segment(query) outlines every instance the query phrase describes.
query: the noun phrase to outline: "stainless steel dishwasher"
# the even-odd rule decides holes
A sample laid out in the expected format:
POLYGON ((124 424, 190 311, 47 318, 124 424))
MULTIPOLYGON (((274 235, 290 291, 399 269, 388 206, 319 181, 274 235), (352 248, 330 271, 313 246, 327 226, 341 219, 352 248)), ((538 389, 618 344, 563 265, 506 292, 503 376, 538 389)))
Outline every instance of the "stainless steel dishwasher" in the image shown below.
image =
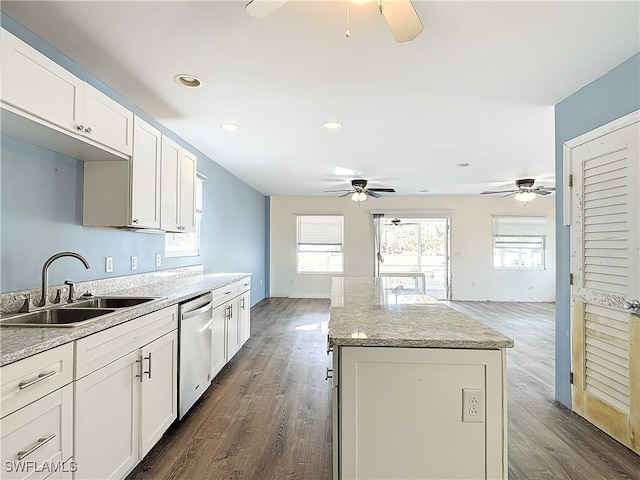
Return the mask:
POLYGON ((182 418, 210 385, 212 326, 213 295, 209 293, 197 297, 180 304, 179 349, 179 373, 178 420, 182 418))

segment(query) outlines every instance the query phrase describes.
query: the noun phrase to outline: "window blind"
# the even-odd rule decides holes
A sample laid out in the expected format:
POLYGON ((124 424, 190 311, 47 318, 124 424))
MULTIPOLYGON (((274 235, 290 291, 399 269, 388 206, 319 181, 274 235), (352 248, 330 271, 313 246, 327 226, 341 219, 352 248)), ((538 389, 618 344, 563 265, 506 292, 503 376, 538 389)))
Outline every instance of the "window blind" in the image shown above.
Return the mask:
POLYGON ((303 215, 298 217, 298 245, 342 245, 343 241, 343 217, 338 215, 303 215))
POLYGON ((546 217, 526 216, 528 217, 512 216, 494 216, 494 236, 515 237, 527 236, 544 237, 546 234, 546 217))

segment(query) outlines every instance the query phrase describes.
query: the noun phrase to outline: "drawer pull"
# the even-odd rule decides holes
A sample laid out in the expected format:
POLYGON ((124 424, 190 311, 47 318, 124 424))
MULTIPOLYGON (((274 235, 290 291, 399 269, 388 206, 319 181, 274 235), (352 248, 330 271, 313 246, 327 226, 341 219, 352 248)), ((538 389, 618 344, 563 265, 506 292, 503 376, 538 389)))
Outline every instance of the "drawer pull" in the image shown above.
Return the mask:
POLYGON ((331 369, 327 368, 326 370, 325 381, 329 381, 328 380, 333 378, 333 369, 331 369))
POLYGON ((54 438, 55 438, 56 434, 52 432, 49 436, 42 438, 38 439, 37 443, 27 450, 18 452, 17 456, 17 460, 22 460, 33 452, 41 447, 54 438))
POLYGON ((39 382, 56 374, 58 372, 54 370, 46 373, 42 373, 38 375, 38 377, 28 382, 23 382, 19 383, 18 388, 21 390, 29 387, 39 382))

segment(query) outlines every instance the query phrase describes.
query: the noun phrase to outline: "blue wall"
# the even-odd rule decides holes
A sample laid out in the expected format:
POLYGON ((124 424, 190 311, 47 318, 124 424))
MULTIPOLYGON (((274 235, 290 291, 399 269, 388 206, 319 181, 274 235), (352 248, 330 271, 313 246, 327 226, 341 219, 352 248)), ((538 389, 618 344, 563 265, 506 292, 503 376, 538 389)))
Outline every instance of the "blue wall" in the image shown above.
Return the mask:
POLYGON ((1 25, 76 75, 113 98, 198 156, 198 170, 209 178, 204 185, 201 253, 198 257, 164 258, 164 235, 86 227, 82 227, 83 162, 6 136, 0 136, 0 293, 39 287, 42 265, 49 256, 63 250, 76 251, 86 257, 93 267, 88 271, 75 259, 66 258, 58 260, 50 270, 50 285, 60 284, 66 279, 81 281, 155 271, 155 253, 163 253, 162 269, 203 264, 206 272, 252 272, 252 304, 264 298, 267 277, 266 242, 268 227, 266 216, 267 198, 241 181, 191 145, 185 142, 41 39, 2 12, 1 25), (105 256, 114 256, 114 273, 104 273, 105 256), (138 270, 130 271, 129 260, 132 255, 138 256, 138 270))
MULTIPOLYGON (((640 53, 636 55, 557 104, 555 110, 556 155, 556 179, 563 179, 563 144, 569 140, 603 125, 634 111, 640 109, 640 53)), ((556 227, 556 246, 557 250, 556 269, 556 360, 555 394, 556 400, 571 408, 571 387, 569 381, 569 374, 571 369, 570 310, 570 287, 568 282, 570 270, 570 232, 568 227, 562 225, 562 201, 564 187, 561 182, 557 182, 556 227)))

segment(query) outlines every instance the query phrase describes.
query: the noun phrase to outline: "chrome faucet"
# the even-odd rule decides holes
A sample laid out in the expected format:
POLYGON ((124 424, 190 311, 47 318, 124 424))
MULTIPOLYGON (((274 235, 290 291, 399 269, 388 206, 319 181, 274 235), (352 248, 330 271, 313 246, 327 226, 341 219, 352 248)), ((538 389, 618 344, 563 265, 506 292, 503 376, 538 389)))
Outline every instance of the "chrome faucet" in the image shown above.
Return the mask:
POLYGON ((42 282, 41 286, 42 290, 42 295, 36 307, 41 307, 45 306, 47 302, 48 292, 48 270, 50 266, 53 262, 59 258, 66 257, 72 257, 76 258, 81 261, 84 265, 87 270, 91 267, 88 262, 84 257, 77 253, 73 252, 61 252, 53 255, 45 261, 42 270, 42 282))

